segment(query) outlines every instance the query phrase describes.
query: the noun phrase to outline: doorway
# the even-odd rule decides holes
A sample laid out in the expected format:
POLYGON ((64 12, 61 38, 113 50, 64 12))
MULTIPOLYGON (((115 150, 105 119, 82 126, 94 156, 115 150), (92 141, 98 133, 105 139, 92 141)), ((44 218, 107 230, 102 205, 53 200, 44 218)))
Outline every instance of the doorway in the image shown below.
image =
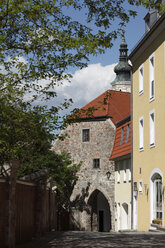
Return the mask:
POLYGON ((99 210, 99 232, 103 232, 104 230, 104 211, 103 210, 99 210))
POLYGON ((136 230, 137 230, 137 194, 135 193, 133 197, 133 229, 136 230))
POLYGON ((123 230, 128 229, 128 204, 127 203, 123 203, 122 206, 122 212, 121 221, 122 219, 121 224, 121 229, 123 230))
POLYGON ((91 231, 108 232, 111 230, 111 214, 110 207, 108 201, 102 192, 98 190, 95 190, 90 196, 88 202, 89 205, 91 210, 91 217, 89 218, 91 222, 90 224, 91 230, 91 231))

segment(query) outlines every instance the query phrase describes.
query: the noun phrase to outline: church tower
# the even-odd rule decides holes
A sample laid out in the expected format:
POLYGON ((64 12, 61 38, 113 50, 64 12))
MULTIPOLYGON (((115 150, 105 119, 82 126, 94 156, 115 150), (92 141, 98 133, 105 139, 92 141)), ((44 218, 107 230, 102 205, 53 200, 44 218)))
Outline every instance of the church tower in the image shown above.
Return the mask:
POLYGON ((113 91, 114 90, 127 92, 131 92, 131 69, 132 69, 128 62, 128 60, 127 51, 128 51, 126 42, 125 41, 124 31, 123 32, 122 44, 121 42, 120 47, 119 51, 120 51, 119 63, 115 66, 114 71, 116 73, 116 77, 114 81, 111 83, 113 91))

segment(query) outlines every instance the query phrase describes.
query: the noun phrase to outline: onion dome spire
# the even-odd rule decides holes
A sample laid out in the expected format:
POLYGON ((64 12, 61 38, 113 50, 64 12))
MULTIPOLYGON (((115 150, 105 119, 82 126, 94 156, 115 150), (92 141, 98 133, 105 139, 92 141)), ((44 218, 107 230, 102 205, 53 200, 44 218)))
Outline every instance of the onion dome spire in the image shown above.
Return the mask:
POLYGON ((128 62, 128 58, 127 51, 128 53, 127 44, 125 40, 125 31, 123 30, 122 38, 122 42, 121 42, 119 51, 120 53, 119 59, 119 63, 115 66, 114 71, 116 73, 116 77, 114 81, 112 83, 113 89, 118 90, 128 91, 127 90, 128 83, 130 86, 131 84, 131 67, 128 62), (119 86, 122 85, 122 87, 119 86))

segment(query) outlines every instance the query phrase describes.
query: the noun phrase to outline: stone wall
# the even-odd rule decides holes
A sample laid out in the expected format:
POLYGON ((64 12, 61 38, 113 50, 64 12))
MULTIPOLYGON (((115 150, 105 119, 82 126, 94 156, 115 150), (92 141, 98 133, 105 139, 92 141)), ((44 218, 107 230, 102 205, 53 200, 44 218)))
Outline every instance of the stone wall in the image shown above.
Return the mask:
POLYGON ((67 128, 63 133, 63 135, 66 131, 68 136, 62 141, 57 139, 53 148, 56 152, 66 151, 70 153, 73 160, 76 163, 82 162, 81 168, 77 174, 78 175, 78 179, 73 191, 71 198, 72 203, 74 207, 73 208, 72 223, 75 224, 74 228, 85 230, 90 230, 92 229, 90 221, 91 221, 90 214, 91 216, 91 206, 89 206, 88 202, 92 193, 96 190, 98 190, 104 195, 108 202, 110 207, 111 217, 111 223, 113 231, 114 229, 114 165, 112 161, 109 161, 109 159, 113 146, 115 135, 115 126, 110 119, 104 120, 87 121, 71 124, 67 128), (82 142, 82 129, 90 129, 90 142, 82 142), (100 158, 100 168, 93 168, 93 158, 100 158), (111 174, 110 178, 108 181, 106 173, 109 171, 111 174))

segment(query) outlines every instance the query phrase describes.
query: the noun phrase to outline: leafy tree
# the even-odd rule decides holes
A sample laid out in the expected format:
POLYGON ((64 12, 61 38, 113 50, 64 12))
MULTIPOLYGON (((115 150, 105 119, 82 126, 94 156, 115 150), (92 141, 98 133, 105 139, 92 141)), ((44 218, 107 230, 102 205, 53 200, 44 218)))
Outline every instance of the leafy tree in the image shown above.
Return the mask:
POLYGON ((54 179, 59 182, 59 189, 67 194, 67 173, 73 175, 75 170, 67 166, 70 163, 66 155, 57 156, 49 150, 52 138, 51 132, 61 125, 59 121, 59 110, 66 108, 72 102, 71 99, 60 104, 54 101, 54 106, 48 107, 46 105, 50 98, 57 96, 56 89, 63 79, 69 79, 71 75, 67 73, 70 67, 82 68, 88 64, 90 54, 96 55, 104 52, 113 45, 113 41, 120 35, 122 30, 131 17, 136 15, 136 11, 132 10, 132 6, 142 4, 147 7, 159 6, 159 1, 153 0, 79 0, 0 0, 0 110, 0 166, 4 165, 5 160, 11 165, 11 161, 15 160, 19 161, 19 175, 40 169, 44 164, 50 167, 50 170, 53 176, 53 160, 64 166, 62 171, 60 166, 56 168, 59 174, 54 174, 54 179), (82 20, 77 20, 76 15, 79 12, 82 16, 82 20), (129 3, 130 9, 125 9, 123 3, 129 3), (118 24, 113 25, 115 19, 118 24))
POLYGON ((88 64, 90 54, 96 55, 104 52, 113 45, 113 41, 120 35, 122 30, 131 17, 135 17, 136 13, 131 7, 142 4, 147 7, 160 7, 160 1, 136 0, 65 0, 0 0, 0 103, 0 151, 1 165, 6 161, 10 162, 14 159, 20 160, 21 166, 21 173, 31 166, 33 170, 38 169, 37 163, 31 164, 35 157, 41 158, 37 154, 43 154, 46 145, 48 151, 48 140, 52 138, 51 132, 59 127, 59 110, 68 107, 71 102, 71 98, 59 105, 54 99, 54 106, 48 107, 46 105, 49 99, 57 96, 56 89, 63 79, 69 79, 71 75, 67 73, 70 67, 75 67, 82 68, 88 64), (81 21, 77 19, 77 13, 82 15, 81 21), (125 2, 129 6, 127 10, 124 6, 125 2))
POLYGON ((0 77, 1 83, 0 88, 0 92, 5 93, 11 97, 15 97, 28 92, 33 100, 37 97, 44 97, 44 100, 56 96, 56 92, 55 87, 64 79, 70 76, 66 71, 71 67, 76 67, 81 68, 87 65, 90 54, 96 55, 99 53, 104 53, 105 49, 111 47, 114 41, 121 32, 125 25, 129 20, 131 16, 135 16, 136 12, 130 8, 134 5, 142 4, 148 7, 153 7, 157 1, 137 0, 80 0, 81 1, 73 0, 0 0, 0 77), (77 20, 76 15, 77 12, 82 13, 82 20, 77 20), (130 9, 126 10, 122 4, 129 2, 130 9), (113 20, 117 20, 118 26, 113 26, 113 20), (93 30, 91 27, 95 27, 93 30))
MULTIPOLYGON (((73 0, 0 0, 0 94, 7 98, 12 102, 22 99, 25 103, 40 99, 35 104, 40 104, 42 99, 45 101, 57 96, 56 88, 63 79, 69 79, 71 75, 67 72, 70 67, 76 67, 81 68, 87 65, 90 55, 96 55, 100 53, 104 53, 105 49, 109 48, 113 45, 113 41, 120 35, 122 30, 131 17, 136 15, 136 11, 132 10, 132 6, 142 4, 147 7, 154 7, 157 1, 139 0, 79 0, 81 1, 73 0), (78 21, 77 13, 82 14, 82 19, 78 21), (127 10, 123 4, 127 3, 129 7, 127 10), (116 21, 114 26, 114 20, 116 21)), ((56 120, 55 128, 57 127, 58 111, 63 108, 67 108, 71 101, 70 99, 59 106, 56 101, 51 111, 53 112, 52 116, 54 125, 56 120)), ((50 115, 50 110, 46 112, 50 115)), ((158 0, 157 5, 160 5, 158 0)))
MULTIPOLYGON (((49 120, 45 114, 39 107, 32 109, 27 107, 27 105, 22 103, 16 105, 0 100, 0 121, 1 125, 0 138, 0 169, 1 167, 0 175, 7 179, 9 191, 10 193, 7 195, 9 203, 9 216, 15 217, 15 202, 14 198, 16 186, 16 179, 29 175, 36 172, 39 173, 46 169, 48 177, 50 177, 53 184, 57 187, 58 205, 58 211, 64 208, 69 210, 70 204, 70 196, 75 182, 77 178, 76 173, 79 168, 79 165, 73 164, 68 153, 58 154, 51 150, 51 143, 54 137, 50 132, 51 119, 49 120)), ((12 238, 15 227, 9 222, 8 240, 10 245, 15 243, 14 237, 12 238)))
POLYGON ((34 109, 28 108, 26 104, 22 103, 15 105, 6 102, 1 99, 0 106, 0 121, 1 125, 0 140, 0 155, 1 159, 0 164, 2 169, 1 173, 5 176, 8 176, 3 166, 6 161, 9 166, 9 170, 11 170, 10 166, 10 162, 14 159, 19 161, 19 166, 18 170, 17 177, 21 177, 35 172, 40 170, 44 168, 48 168, 53 179, 55 184, 59 187, 60 192, 65 191, 66 184, 71 185, 75 177, 76 165, 71 166, 72 162, 68 154, 59 155, 52 151, 51 150, 51 143, 55 136, 50 132, 51 121, 53 120, 47 118, 44 112, 42 112, 43 108, 35 107, 34 109))
MULTIPOLYGON (((33 159, 31 154, 38 154, 47 144, 48 139, 52 139, 51 131, 59 127, 59 109, 67 108, 71 100, 65 102, 59 105, 55 102, 54 106, 48 107, 44 104, 52 97, 57 97, 56 88, 63 79, 69 79, 70 75, 67 72, 70 67, 76 67, 81 68, 87 65, 90 54, 95 55, 102 53, 113 45, 113 41, 120 35, 122 30, 131 17, 136 15, 136 11, 132 10, 132 6, 142 4, 147 7, 161 7, 160 1, 136 0, 74 0, 0 0, 0 108, 0 121, 1 125, 0 136, 0 149, 1 165, 6 161, 10 161, 17 158, 20 161, 26 161, 29 152, 29 158, 33 159), (75 15, 79 12, 83 16, 82 20, 78 20, 75 15), (126 9, 123 5, 128 2, 130 8, 126 9), (113 26, 114 20, 117 20, 118 26, 113 26), (44 102, 41 108, 42 99, 44 102)), ((21 162, 22 171, 26 169, 24 164, 21 162)))
POLYGON ((58 209, 59 213, 62 209, 70 210, 70 197, 72 193, 73 188, 77 179, 77 177, 76 173, 78 170, 80 166, 80 164, 74 164, 72 160, 71 159, 70 154, 63 152, 61 154, 57 154, 53 152, 52 151, 46 159, 45 164, 46 168, 49 168, 51 178, 52 178, 54 183, 57 188, 58 205, 58 209))

